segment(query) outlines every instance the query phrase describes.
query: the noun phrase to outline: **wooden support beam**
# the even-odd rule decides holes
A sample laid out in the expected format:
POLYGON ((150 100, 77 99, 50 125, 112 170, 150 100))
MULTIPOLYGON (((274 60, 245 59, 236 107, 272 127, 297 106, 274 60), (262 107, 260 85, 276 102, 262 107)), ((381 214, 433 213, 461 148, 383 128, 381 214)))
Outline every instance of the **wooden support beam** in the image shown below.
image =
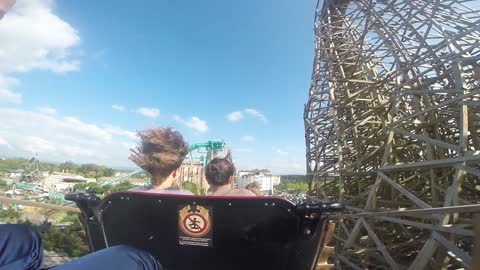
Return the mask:
POLYGON ((429 224, 402 219, 389 217, 378 217, 376 218, 380 219, 394 223, 398 224, 402 224, 412 226, 423 229, 449 233, 468 236, 474 236, 474 231, 460 228, 456 227, 450 227, 434 224, 429 224))
POLYGON ((458 96, 454 98, 449 99, 446 101, 430 107, 422 111, 414 113, 398 120, 392 123, 392 126, 396 126, 407 121, 411 119, 435 110, 439 109, 448 105, 465 99, 472 96, 478 95, 480 94, 480 90, 476 90, 466 94, 458 96))
POLYGON ((402 164, 389 165, 379 168, 380 171, 391 171, 408 170, 426 168, 424 167, 432 168, 455 165, 459 163, 466 162, 480 161, 480 156, 476 151, 475 155, 462 157, 450 158, 438 160, 427 161, 417 162, 402 164))
POLYGON ((459 152, 460 150, 460 146, 448 143, 438 140, 426 137, 422 135, 414 134, 410 132, 405 131, 398 129, 394 128, 396 129, 393 129, 395 133, 408 137, 409 137, 431 144, 449 149, 455 150, 455 151, 459 152))
POLYGON ((463 266, 467 268, 471 268, 472 261, 472 257, 467 254, 464 252, 454 244, 444 237, 438 233, 436 232, 432 232, 432 237, 441 244, 450 252, 454 255, 453 257, 460 262, 463 266))
POLYGON ((379 171, 378 174, 382 179, 388 183, 394 188, 413 202, 417 205, 423 208, 431 208, 431 206, 424 202, 416 196, 395 182, 390 178, 383 173, 379 171))
POLYGON ((424 269, 425 267, 429 262, 432 258, 438 246, 437 241, 430 237, 420 251, 408 269, 409 270, 413 270, 424 269))
POLYGON ((336 254, 335 257, 337 258, 341 261, 346 264, 353 269, 358 270, 364 270, 353 263, 345 257, 341 255, 336 254))
POLYGON ((399 265, 395 262, 383 244, 370 226, 362 217, 360 220, 367 231, 369 236, 371 237, 382 254, 385 258, 389 265, 390 265, 391 269, 398 270, 400 269, 399 265))
POLYGON ((454 206, 433 208, 421 209, 407 210, 389 211, 367 212, 351 214, 337 214, 331 215, 328 217, 332 219, 349 218, 358 218, 362 217, 365 218, 370 217, 393 216, 410 216, 414 217, 423 216, 427 216, 437 214, 462 213, 480 213, 480 204, 476 204, 472 205, 454 206))
POLYGON ((455 165, 456 168, 466 172, 470 174, 472 174, 478 177, 480 177, 480 170, 478 169, 467 166, 456 164, 458 165, 455 165))

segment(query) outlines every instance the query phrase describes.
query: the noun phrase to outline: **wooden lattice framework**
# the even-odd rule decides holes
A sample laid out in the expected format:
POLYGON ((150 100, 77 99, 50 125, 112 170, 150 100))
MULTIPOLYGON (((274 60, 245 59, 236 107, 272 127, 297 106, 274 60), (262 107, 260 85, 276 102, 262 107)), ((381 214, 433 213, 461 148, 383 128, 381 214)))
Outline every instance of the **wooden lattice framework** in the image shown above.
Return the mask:
POLYGON ((317 4, 315 20, 316 46, 310 92, 304 115, 306 132, 307 170, 310 187, 322 199, 343 201, 352 213, 437 208, 441 207, 440 211, 411 216, 393 216, 344 217, 339 219, 335 236, 336 246, 335 264, 340 269, 444 269, 470 268, 472 263, 473 237, 472 213, 441 210, 464 205, 480 205, 480 13, 472 8, 480 5, 480 1, 455 0, 325 0, 322 7, 317 4))

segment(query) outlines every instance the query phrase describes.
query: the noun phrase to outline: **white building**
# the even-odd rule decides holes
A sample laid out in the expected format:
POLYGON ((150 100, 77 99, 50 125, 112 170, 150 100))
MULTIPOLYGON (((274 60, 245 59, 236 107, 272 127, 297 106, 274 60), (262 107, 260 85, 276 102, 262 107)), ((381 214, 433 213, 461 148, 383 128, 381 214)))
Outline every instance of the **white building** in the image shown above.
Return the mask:
POLYGON ((254 170, 242 170, 237 173, 236 180, 239 189, 243 189, 249 184, 253 182, 257 182, 259 184, 261 191, 266 192, 273 194, 273 186, 280 184, 280 176, 273 176, 271 172, 267 169, 256 169, 254 170))

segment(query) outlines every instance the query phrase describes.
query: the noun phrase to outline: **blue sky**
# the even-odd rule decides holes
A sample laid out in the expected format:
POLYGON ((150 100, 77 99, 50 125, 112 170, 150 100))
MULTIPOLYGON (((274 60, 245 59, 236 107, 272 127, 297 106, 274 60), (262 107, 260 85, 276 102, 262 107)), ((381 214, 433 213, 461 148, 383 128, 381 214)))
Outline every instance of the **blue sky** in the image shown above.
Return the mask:
POLYGON ((307 101, 314 51, 313 17, 316 1, 266 0, 225 1, 217 0, 193 1, 94 1, 83 1, 17 0, 17 4, 0 22, 0 119, 0 156, 28 156, 37 151, 40 159, 54 161, 95 162, 113 166, 133 166, 128 159, 128 147, 135 143, 134 131, 154 126, 172 126, 181 131, 189 142, 193 143, 216 139, 224 139, 231 149, 238 169, 268 167, 276 174, 305 173, 305 148, 303 124, 303 104, 307 101))

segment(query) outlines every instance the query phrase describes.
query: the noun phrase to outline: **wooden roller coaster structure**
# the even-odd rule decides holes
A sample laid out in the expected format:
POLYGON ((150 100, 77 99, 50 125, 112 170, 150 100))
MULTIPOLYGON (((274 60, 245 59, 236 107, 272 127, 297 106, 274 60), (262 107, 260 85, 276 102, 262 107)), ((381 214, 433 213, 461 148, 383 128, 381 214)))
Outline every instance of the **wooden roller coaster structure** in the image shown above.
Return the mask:
POLYGON ((316 44, 310 92, 304 114, 306 137, 307 177, 311 191, 320 198, 345 203, 351 214, 338 215, 334 238, 336 247, 335 262, 340 269, 448 269, 471 268, 474 237, 472 217, 479 210, 480 194, 480 13, 472 7, 480 7, 479 1, 447 0, 326 0, 317 5, 315 24, 316 44), (381 215, 374 212, 395 212, 422 209, 417 215, 381 215), (456 211, 464 206, 471 206, 471 211, 456 211))

